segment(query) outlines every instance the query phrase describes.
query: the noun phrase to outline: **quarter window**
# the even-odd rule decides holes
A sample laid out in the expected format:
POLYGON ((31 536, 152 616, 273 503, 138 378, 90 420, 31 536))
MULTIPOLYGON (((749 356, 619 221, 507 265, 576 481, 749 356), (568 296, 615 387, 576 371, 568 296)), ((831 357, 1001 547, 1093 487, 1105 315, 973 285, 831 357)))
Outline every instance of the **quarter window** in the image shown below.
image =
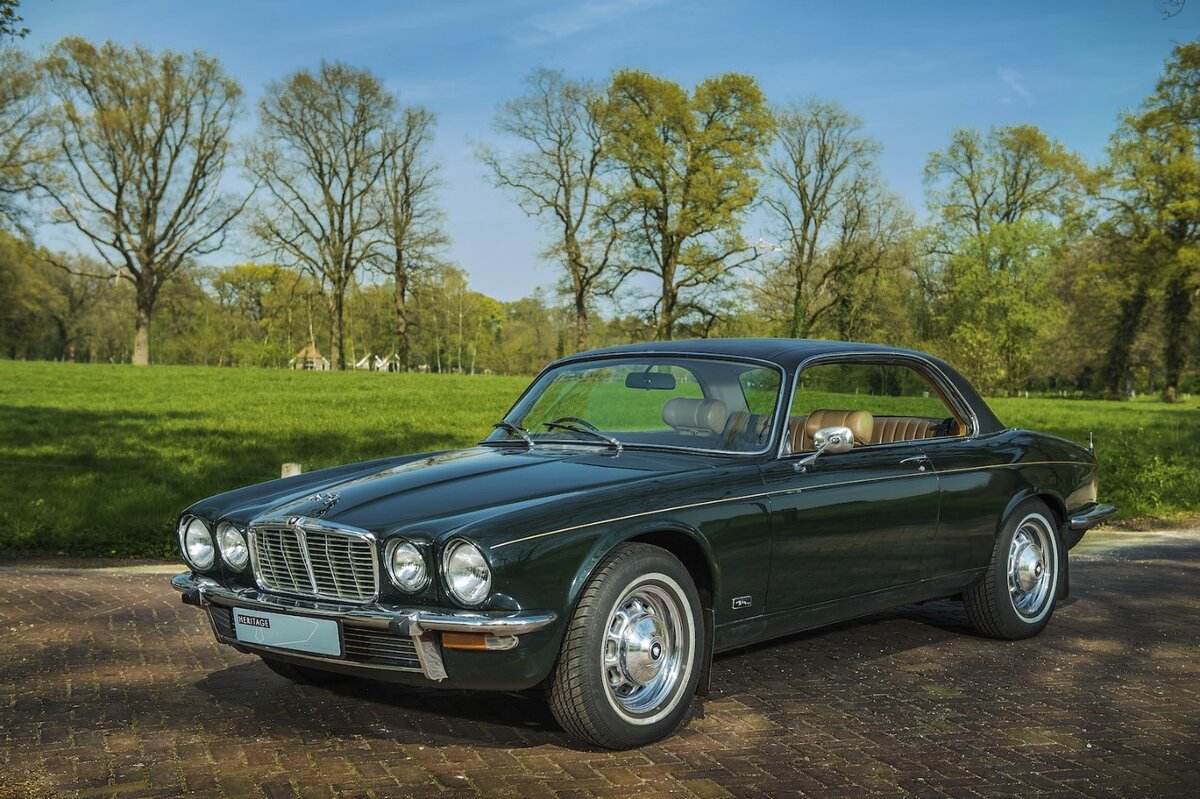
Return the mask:
POLYGON ((799 376, 789 418, 788 449, 792 452, 812 451, 812 435, 822 427, 847 426, 855 433, 855 446, 864 446, 963 435, 967 432, 967 425, 943 399, 938 388, 914 368, 903 364, 841 363, 823 363, 806 368, 799 376))

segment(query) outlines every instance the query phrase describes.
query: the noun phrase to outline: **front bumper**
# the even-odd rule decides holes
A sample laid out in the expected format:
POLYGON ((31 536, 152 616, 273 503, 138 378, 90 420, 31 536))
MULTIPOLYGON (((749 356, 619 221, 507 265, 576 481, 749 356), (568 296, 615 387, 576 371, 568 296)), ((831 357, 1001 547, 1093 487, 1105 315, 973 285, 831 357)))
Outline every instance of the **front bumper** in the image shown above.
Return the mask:
POLYGON ((552 625, 558 615, 551 611, 485 612, 448 612, 421 610, 378 604, 355 606, 269 594, 254 588, 229 588, 210 578, 185 572, 172 577, 171 585, 181 593, 183 602, 209 611, 214 634, 220 642, 258 653, 268 652, 292 659, 318 662, 338 669, 361 668, 372 673, 380 669, 404 672, 419 672, 429 680, 440 681, 448 677, 437 635, 442 632, 478 634, 487 642, 487 649, 506 650, 517 646, 519 636, 536 632, 552 625), (371 657, 366 645, 360 644, 360 657, 353 661, 345 657, 326 657, 257 645, 238 639, 210 610, 214 608, 237 608, 338 620, 345 630, 355 631, 361 641, 380 641, 383 650, 392 651, 387 642, 392 635, 399 642, 410 640, 414 651, 413 665, 398 665, 395 658, 371 657))

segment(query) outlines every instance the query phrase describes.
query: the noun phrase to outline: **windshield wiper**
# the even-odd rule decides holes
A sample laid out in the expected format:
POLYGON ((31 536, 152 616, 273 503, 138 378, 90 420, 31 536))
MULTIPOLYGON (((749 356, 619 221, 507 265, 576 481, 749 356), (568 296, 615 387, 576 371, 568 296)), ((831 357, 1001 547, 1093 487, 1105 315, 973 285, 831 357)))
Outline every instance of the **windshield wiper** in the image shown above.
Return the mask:
POLYGON ((616 438, 607 435, 598 431, 589 429, 585 427, 555 422, 542 422, 547 427, 557 429, 561 429, 577 433, 593 436, 605 442, 614 448, 618 452, 622 452, 623 446, 616 438))
POLYGON ((506 431, 521 438, 531 450, 534 446, 535 442, 526 429, 506 421, 501 421, 493 424, 493 429, 501 429, 506 431))

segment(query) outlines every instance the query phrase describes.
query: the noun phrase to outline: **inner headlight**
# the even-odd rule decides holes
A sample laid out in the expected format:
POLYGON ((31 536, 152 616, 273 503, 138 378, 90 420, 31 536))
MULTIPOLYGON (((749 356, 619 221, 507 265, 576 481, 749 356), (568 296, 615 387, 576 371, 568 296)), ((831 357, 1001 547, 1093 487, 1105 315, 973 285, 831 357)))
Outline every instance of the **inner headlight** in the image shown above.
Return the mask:
POLYGON ((410 593, 418 591, 425 587, 429 578, 425 560, 418 549, 410 542, 399 540, 395 540, 389 543, 387 550, 386 564, 392 580, 399 588, 410 593))
POLYGON ((192 567, 197 570, 204 570, 212 567, 215 557, 215 549, 213 539, 208 529, 202 521, 194 517, 187 517, 181 523, 179 531, 182 552, 185 558, 192 567))
POLYGON ((249 559, 249 553, 245 537, 234 525, 228 522, 223 522, 217 526, 217 542, 223 559, 231 566, 239 570, 245 567, 249 559))
POLYGON ((444 570, 448 589, 454 598, 465 605, 471 606, 479 604, 487 597, 491 586, 491 572, 484 556, 476 546, 464 540, 460 540, 451 544, 444 555, 444 570))

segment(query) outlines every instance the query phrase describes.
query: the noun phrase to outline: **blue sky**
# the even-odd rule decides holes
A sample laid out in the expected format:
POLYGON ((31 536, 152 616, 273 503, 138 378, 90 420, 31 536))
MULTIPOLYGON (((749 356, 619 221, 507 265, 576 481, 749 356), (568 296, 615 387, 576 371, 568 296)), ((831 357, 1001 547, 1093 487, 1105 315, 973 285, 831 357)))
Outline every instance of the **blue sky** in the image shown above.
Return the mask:
MULTIPOLYGON (((569 76, 603 81, 614 69, 633 65, 690 85, 704 77, 731 70, 755 75, 773 103, 816 97, 836 100, 860 116, 883 145, 882 175, 918 212, 923 209, 921 170, 928 152, 943 146, 953 128, 1034 122, 1091 161, 1099 158, 1119 110, 1135 107, 1150 90, 1172 45, 1197 36, 1200 8, 1195 0, 1175 19, 1162 20, 1159 0, 1113 0, 981 3, 883 2, 737 2, 629 0, 565 3, 525 0, 510 2, 347 2, 224 0, 98 2, 94 0, 26 0, 20 10, 32 32, 25 44, 36 50, 67 34, 181 50, 199 49, 217 55, 248 93, 242 133, 253 132, 256 102, 267 82, 323 60, 340 60, 375 71, 404 102, 424 104, 439 115, 436 152, 443 164, 443 198, 454 261, 470 273, 472 287, 507 301, 553 283, 557 271, 536 259, 545 241, 542 230, 490 184, 472 154, 476 141, 497 141, 489 126, 498 105, 521 92, 521 79, 536 66, 563 69, 569 76)), ((223 259, 233 263, 249 256, 249 245, 234 245, 223 259)))

